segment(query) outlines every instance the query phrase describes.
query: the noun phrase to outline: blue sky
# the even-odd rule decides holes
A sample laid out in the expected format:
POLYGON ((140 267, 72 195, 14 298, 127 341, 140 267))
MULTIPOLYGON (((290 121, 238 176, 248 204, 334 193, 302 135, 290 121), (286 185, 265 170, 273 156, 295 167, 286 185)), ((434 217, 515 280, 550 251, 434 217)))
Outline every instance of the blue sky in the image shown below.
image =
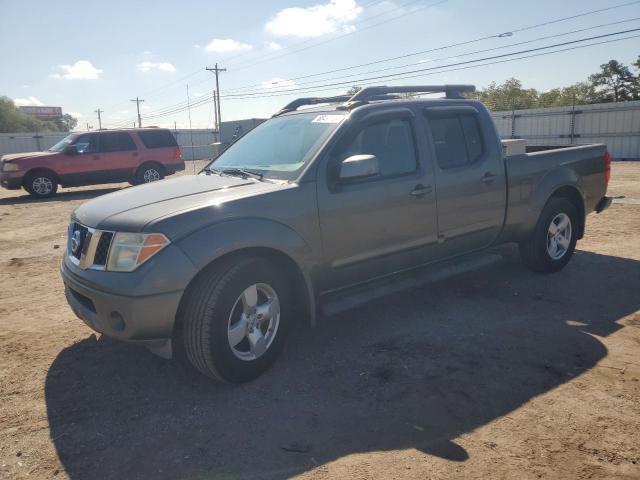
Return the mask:
MULTIPOLYGON (((143 125, 188 127, 187 111, 166 112, 183 108, 187 83, 195 106, 192 110, 193 127, 210 128, 213 115, 207 96, 214 88, 214 75, 203 68, 218 63, 229 70, 221 74, 222 120, 269 116, 288 101, 299 96, 343 93, 349 85, 318 87, 330 83, 363 84, 356 79, 438 66, 640 27, 640 9, 640 3, 479 42, 351 70, 300 79, 298 77, 380 60, 510 31, 588 11, 622 4, 626 1, 545 0, 529 1, 499 0, 291 0, 234 2, 208 1, 48 1, 0 0, 0 94, 14 99, 16 103, 54 105, 78 116, 82 128, 88 122, 97 128, 95 108, 103 109, 103 126, 133 125, 136 105, 128 100, 137 96, 145 100, 142 111, 143 125), (627 22, 511 47, 507 45, 623 20, 627 22), (464 55, 493 47, 505 47, 495 51, 464 55), (302 87, 315 87, 307 92, 286 92, 302 87), (374 75, 366 72, 387 69, 374 75)), ((432 71, 409 80, 388 78, 375 82, 383 84, 436 83, 473 83, 480 87, 516 76, 525 86, 545 90, 583 80, 612 57, 630 65, 640 54, 640 38, 633 39, 522 60, 449 72, 432 71)))

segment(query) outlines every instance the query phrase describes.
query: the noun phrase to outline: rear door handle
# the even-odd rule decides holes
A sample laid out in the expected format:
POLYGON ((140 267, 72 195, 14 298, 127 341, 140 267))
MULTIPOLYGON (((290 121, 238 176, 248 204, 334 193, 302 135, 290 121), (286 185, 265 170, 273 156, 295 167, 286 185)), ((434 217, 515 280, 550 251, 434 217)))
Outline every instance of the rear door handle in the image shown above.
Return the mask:
POLYGON ((498 175, 493 174, 490 172, 486 172, 484 176, 480 180, 486 184, 493 182, 497 176, 498 175))
POLYGON ((432 187, 430 186, 425 186, 421 184, 418 184, 409 194, 415 197, 421 197, 432 192, 432 187))

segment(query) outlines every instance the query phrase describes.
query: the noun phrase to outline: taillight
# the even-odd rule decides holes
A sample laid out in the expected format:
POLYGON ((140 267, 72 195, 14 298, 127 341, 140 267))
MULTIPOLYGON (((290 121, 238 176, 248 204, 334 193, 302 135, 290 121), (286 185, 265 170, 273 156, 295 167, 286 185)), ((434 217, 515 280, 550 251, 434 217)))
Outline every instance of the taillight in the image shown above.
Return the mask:
POLYGON ((604 166, 605 180, 608 184, 611 178, 611 165, 612 159, 610 153, 606 150, 604 157, 604 166))
POLYGON ((181 151, 179 147, 176 147, 174 153, 174 159, 177 160, 181 158, 181 151))

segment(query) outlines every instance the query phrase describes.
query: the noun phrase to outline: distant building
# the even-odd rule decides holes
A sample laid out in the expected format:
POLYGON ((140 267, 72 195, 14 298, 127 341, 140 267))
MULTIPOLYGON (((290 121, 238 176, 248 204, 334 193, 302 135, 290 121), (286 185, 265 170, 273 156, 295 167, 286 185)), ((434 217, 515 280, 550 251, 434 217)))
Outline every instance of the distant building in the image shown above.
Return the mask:
POLYGON ((18 108, 27 114, 33 116, 38 119, 44 121, 61 119, 63 115, 61 107, 41 106, 19 106, 18 108))

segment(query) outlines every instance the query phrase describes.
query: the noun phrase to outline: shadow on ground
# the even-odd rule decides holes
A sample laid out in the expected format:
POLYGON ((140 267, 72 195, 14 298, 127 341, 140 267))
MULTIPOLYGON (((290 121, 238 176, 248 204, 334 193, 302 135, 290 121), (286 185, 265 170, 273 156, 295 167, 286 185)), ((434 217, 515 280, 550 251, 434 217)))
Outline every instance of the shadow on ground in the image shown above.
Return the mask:
POLYGON ((62 351, 48 371, 46 397, 51 435, 64 467, 72 478, 284 478, 352 453, 411 448, 456 462, 464 462, 470 455, 454 442, 456 437, 506 415, 529 400, 581 375, 608 354, 604 345, 591 335, 607 336, 623 327, 616 321, 640 308, 640 261, 580 252, 562 273, 546 277, 529 273, 513 257, 513 249, 506 249, 506 260, 495 266, 399 294, 345 314, 321 320, 319 328, 295 331, 282 358, 270 372, 246 385, 217 385, 171 362, 163 361, 140 348, 91 337, 62 351))
POLYGON ((0 199, 0 205, 14 205, 21 204, 44 203, 58 201, 89 200, 108 193, 114 192, 127 187, 111 187, 109 188, 86 189, 80 190, 60 191, 53 196, 46 198, 37 198, 33 197, 27 193, 21 196, 11 197, 0 199))

